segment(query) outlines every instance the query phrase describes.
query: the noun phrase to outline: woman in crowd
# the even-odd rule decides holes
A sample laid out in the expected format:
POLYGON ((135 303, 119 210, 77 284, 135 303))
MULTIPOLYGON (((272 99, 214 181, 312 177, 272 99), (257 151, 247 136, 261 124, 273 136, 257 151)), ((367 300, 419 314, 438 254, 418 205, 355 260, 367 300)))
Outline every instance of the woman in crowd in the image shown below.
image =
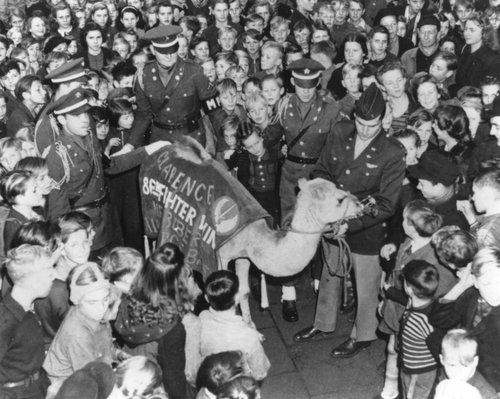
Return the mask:
POLYGON ((100 26, 93 22, 86 24, 82 30, 80 44, 82 48, 81 52, 76 55, 75 58, 83 57, 86 69, 87 68, 99 71, 111 62, 113 56, 112 51, 102 46, 105 40, 106 39, 100 26))
POLYGON ((500 55, 492 49, 496 35, 488 19, 478 12, 468 17, 464 25, 464 30, 463 34, 466 45, 461 53, 456 74, 456 82, 460 88, 467 85, 478 87, 481 80, 486 76, 500 76, 500 68, 497 67, 500 65, 500 55))
POLYGON ((109 17, 109 11, 106 5, 102 2, 97 2, 93 4, 90 14, 88 22, 93 22, 97 24, 101 28, 103 35, 107 38, 104 45, 108 48, 112 48, 112 43, 114 36, 117 32, 117 29, 111 26, 111 21, 109 17))

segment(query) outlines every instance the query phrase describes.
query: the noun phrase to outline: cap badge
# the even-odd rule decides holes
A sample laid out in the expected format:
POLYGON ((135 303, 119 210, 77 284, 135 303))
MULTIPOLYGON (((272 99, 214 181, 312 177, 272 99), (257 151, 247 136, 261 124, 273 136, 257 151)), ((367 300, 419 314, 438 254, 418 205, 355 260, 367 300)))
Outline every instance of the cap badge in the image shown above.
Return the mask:
POLYGON ((311 73, 310 72, 310 69, 306 68, 305 70, 304 68, 304 73, 307 74, 311 73))

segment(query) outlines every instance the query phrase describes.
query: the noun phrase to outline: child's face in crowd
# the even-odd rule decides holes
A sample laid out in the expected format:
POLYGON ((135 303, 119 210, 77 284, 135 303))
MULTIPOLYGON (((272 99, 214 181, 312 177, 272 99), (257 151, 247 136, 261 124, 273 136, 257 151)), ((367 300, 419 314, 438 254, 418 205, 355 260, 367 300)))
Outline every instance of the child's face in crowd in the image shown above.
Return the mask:
POLYGON ((254 93, 256 93, 260 92, 260 90, 258 86, 257 86, 253 83, 248 83, 245 88, 244 93, 245 97, 247 97, 254 93))
POLYGON ((227 4, 221 3, 217 3, 212 10, 212 15, 213 13, 216 22, 219 23, 225 24, 227 22, 228 16, 228 8, 227 4))
POLYGON ((146 63, 147 61, 147 56, 144 54, 138 54, 133 56, 133 64, 136 69, 142 69, 146 63))
POLYGON ((21 43, 22 39, 22 34, 18 29, 14 29, 14 30, 9 31, 8 37, 13 41, 15 47, 21 43))
POLYGON ((400 138, 398 139, 401 144, 405 147, 406 151, 406 156, 405 160, 407 166, 414 165, 418 163, 417 153, 418 149, 414 138, 412 137, 408 137, 406 138, 400 138))
POLYGON ((342 83, 343 85, 346 89, 348 93, 352 93, 356 94, 360 92, 360 88, 361 82, 359 76, 359 72, 357 71, 351 71, 347 73, 345 77, 343 77, 342 83))
POLYGON ((269 22, 270 16, 270 12, 268 7, 266 6, 259 6, 255 8, 255 13, 262 17, 264 20, 264 27, 265 25, 266 27, 269 22))
POLYGON ((245 139, 242 143, 245 149, 246 150, 251 154, 257 157, 261 157, 264 155, 265 151, 264 142, 262 137, 260 136, 255 132, 252 135, 245 139))
POLYGON ((123 114, 119 117, 118 124, 119 126, 124 129, 131 129, 134 121, 134 114, 131 112, 123 114))
POLYGON ((272 71, 272 70, 280 65, 282 61, 281 60, 280 53, 276 50, 272 48, 266 48, 262 50, 261 59, 261 67, 263 71, 272 71))
POLYGON ((224 138, 225 142, 228 146, 231 149, 235 149, 237 144, 236 131, 236 129, 232 129, 234 130, 228 130, 224 132, 224 138))
POLYGON ((208 26, 208 22, 206 17, 202 16, 197 16, 197 18, 200 24, 201 29, 200 30, 201 32, 205 30, 208 26))
POLYGON ((68 237, 67 242, 63 244, 63 254, 67 259, 76 264, 82 264, 88 261, 90 255, 91 245, 91 241, 87 231, 82 229, 74 232, 68 237))
POLYGON ((161 6, 163 7, 159 7, 158 13, 158 17, 160 24, 165 25, 171 25, 173 20, 173 14, 172 7, 165 7, 161 6))
POLYGON ((335 13, 331 10, 327 8, 321 8, 319 12, 319 17, 322 22, 330 29, 334 26, 333 25, 335 18, 335 13))
POLYGON ((14 148, 7 148, 4 152, 0 158, 0 162, 2 166, 4 166, 8 171, 12 171, 15 167, 18 162, 22 159, 22 152, 14 148))
POLYGON ((84 296, 84 297, 78 305, 79 309, 85 316, 94 321, 102 321, 108 309, 110 300, 109 293, 109 289, 99 289, 84 296))
POLYGON ((0 120, 1 120, 5 117, 7 110, 7 108, 5 98, 1 97, 3 98, 0 98, 0 120))
POLYGON ((296 40, 298 45, 301 47, 305 47, 309 45, 309 41, 311 34, 310 30, 308 29, 303 29, 298 31, 294 31, 294 36, 296 40))
POLYGON ((494 84, 495 85, 490 85, 482 86, 481 88, 482 96, 482 100, 484 105, 488 105, 492 104, 494 100, 497 96, 500 90, 500 85, 494 84))
POLYGON ((244 45, 244 46, 247 51, 250 55, 255 55, 259 53, 259 46, 260 42, 248 36, 245 38, 244 45))
POLYGON ((208 78, 209 82, 214 83, 217 77, 216 72, 215 63, 211 60, 210 61, 204 62, 202 65, 203 72, 206 77, 208 78))
POLYGON ((232 90, 228 90, 225 92, 220 94, 219 96, 222 108, 226 111, 229 112, 235 111, 234 110, 236 106, 236 97, 237 95, 236 91, 232 90))
POLYGON ((445 370, 446 374, 449 379, 454 380, 466 382, 472 377, 475 372, 478 361, 478 357, 476 355, 473 360, 467 365, 462 364, 459 353, 453 353, 453 350, 443 350, 443 354, 440 354, 440 359, 443 366, 445 370))
POLYGON ((65 61, 61 59, 62 60, 57 60, 50 62, 47 68, 48 73, 49 72, 54 70, 58 68, 64 64, 65 62, 65 61))
POLYGON ((45 169, 38 173, 36 177, 36 182, 39 190, 42 195, 48 195, 52 189, 53 185, 53 180, 49 177, 48 173, 48 169, 45 169))
POLYGON ((430 75, 434 78, 436 82, 442 82, 451 76, 452 72, 448 70, 448 67, 446 61, 438 58, 433 61, 430 67, 429 71, 430 75))
POLYGON ((101 140, 105 140, 109 132, 109 123, 107 122, 99 122, 97 123, 96 124, 96 134, 98 139, 101 140))
POLYGON ((495 307, 500 306, 500 268, 493 263, 485 263, 481 268, 479 277, 475 277, 475 281, 474 285, 478 290, 481 296, 490 306, 495 307))
POLYGON ((398 21, 397 26, 397 35, 401 37, 404 37, 406 34, 407 27, 405 22, 402 22, 398 21))
MULTIPOLYGON (((131 76, 124 76, 118 83, 118 87, 123 88, 132 88, 133 86, 134 79, 134 75, 129 75, 131 76)), ((98 91, 97 89, 96 91, 98 91)))
POLYGON ((281 44, 285 42, 287 39, 290 33, 290 31, 287 25, 281 25, 271 31, 271 35, 275 41, 281 44))
POLYGON ((260 20, 256 21, 247 22, 246 27, 247 31, 248 30, 252 29, 257 31, 262 34, 262 33, 264 29, 264 25, 262 21, 260 20))
POLYGON ((21 32, 24 26, 24 19, 17 16, 12 16, 11 19, 11 26, 18 29, 21 32))
POLYGON ((348 9, 343 3, 335 12, 335 23, 340 24, 338 25, 345 23, 346 20, 348 16, 348 9))
POLYGON ((230 33, 225 33, 221 35, 221 36, 218 40, 219 44, 221 47, 223 51, 231 51, 233 50, 236 43, 236 38, 234 34, 230 33))
POLYGON ((262 93, 265 98, 270 106, 274 106, 278 102, 282 95, 284 90, 279 85, 276 81, 267 79, 262 84, 262 93))
POLYGON ((129 46, 128 46, 124 43, 118 43, 113 46, 112 50, 118 53, 119 56, 124 60, 125 60, 128 58, 129 54, 129 46))
POLYGON ((40 52, 39 45, 38 43, 35 43, 27 47, 29 60, 30 62, 34 62, 38 61, 38 56, 40 52))
POLYGON ((491 15, 488 18, 490 22, 490 23, 496 31, 500 26, 500 15, 499 15, 495 13, 491 15))
POLYGON ((37 156, 35 147, 34 142, 27 140, 23 140, 22 143, 22 158, 31 157, 35 157, 37 156))
POLYGON ((245 79, 243 80, 246 80, 248 76, 249 66, 249 61, 247 57, 246 57, 243 56, 238 58, 238 64, 243 70, 245 75, 245 79))
POLYGON ((45 205, 44 204, 44 199, 42 194, 39 190, 35 178, 30 178, 26 184, 25 193, 20 195, 16 196, 14 202, 18 205, 26 206, 31 208, 45 205))
POLYGON ((431 137, 433 130, 431 121, 427 121, 429 122, 422 122, 419 127, 413 127, 413 130, 418 134, 421 141, 421 147, 426 147, 431 137))
POLYGON ((209 47, 208 42, 200 42, 192 51, 194 57, 200 60, 206 60, 209 56, 209 47))
POLYGON ((260 102, 252 105, 253 106, 248 107, 248 114, 250 118, 255 124, 260 125, 266 124, 269 120, 269 108, 267 104, 264 104, 260 102))
POLYGON ((318 43, 322 41, 328 41, 329 39, 329 35, 327 31, 321 30, 316 30, 312 35, 312 40, 311 38, 312 43, 318 43))
POLYGON ((220 81, 225 78, 225 75, 226 71, 232 66, 228 62, 222 59, 220 59, 215 63, 215 67, 217 78, 220 81))
POLYGON ((444 41, 446 42, 443 42, 440 48, 441 51, 445 52, 449 52, 453 54, 455 54, 455 45, 453 42, 449 41, 444 41))
POLYGON ((68 54, 73 55, 77 53, 78 49, 77 45, 76 40, 72 40, 69 44, 67 50, 68 54))
POLYGON ((179 46, 177 55, 182 59, 186 59, 189 50, 187 40, 185 37, 179 37, 178 40, 179 46))
POLYGON ((228 77, 234 81, 236 83, 237 87, 237 92, 241 92, 243 83, 247 78, 247 77, 243 72, 239 71, 237 72, 231 73, 228 77))

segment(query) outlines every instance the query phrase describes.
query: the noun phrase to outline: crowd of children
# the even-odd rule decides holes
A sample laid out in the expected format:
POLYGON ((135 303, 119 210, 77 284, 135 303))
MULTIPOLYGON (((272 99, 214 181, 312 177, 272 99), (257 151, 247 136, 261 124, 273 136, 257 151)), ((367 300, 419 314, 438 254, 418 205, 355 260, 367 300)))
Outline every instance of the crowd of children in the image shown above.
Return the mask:
MULTIPOLYGON (((385 135, 406 150, 404 177, 389 219, 383 220, 384 244, 379 248, 385 274, 381 281, 378 330, 387 338, 384 384, 378 398, 492 399, 500 395, 500 169, 500 4, 497 0, 411 1, 315 0, 26 0, 0 1, 0 219, 1 298, 0 303, 0 399, 127 398, 258 398, 271 365, 262 345, 264 337, 239 315, 239 280, 232 271, 216 271, 201 284, 174 243, 162 243, 146 258, 138 175, 142 159, 183 134, 196 138, 213 158, 226 167, 271 216, 273 226, 285 228, 294 204, 298 177, 309 177, 336 128, 385 135), (384 105, 383 115, 364 120, 357 107, 373 90, 384 105)), ((377 148, 352 136, 344 152, 355 151, 354 161, 342 172, 347 176, 362 173, 356 184, 363 188, 379 171, 374 159, 377 148)), ((283 317, 290 322, 298 320, 292 278, 283 283, 283 317)), ((381 221, 365 216, 343 227, 348 237, 381 221)), ((314 328, 296 334, 295 341, 306 342, 332 333, 314 328)), ((333 357, 351 357, 370 344, 353 341, 347 351, 333 357)), ((317 256, 311 264, 317 290, 324 260, 317 256)), ((392 183, 383 179, 373 196, 392 183)))

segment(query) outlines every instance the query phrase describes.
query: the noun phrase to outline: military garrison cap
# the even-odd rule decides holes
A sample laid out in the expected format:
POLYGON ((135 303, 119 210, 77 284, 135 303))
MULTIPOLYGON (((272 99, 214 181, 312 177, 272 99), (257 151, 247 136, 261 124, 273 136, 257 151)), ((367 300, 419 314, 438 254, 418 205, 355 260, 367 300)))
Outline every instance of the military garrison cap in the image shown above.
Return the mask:
POLYGON ((367 121, 375 119, 378 117, 383 117, 386 107, 384 98, 380 90, 375 83, 372 83, 363 93, 356 103, 354 112, 356 116, 367 121))
POLYGON ((144 39, 146 40, 150 40, 155 50, 161 53, 166 54, 170 54, 178 51, 178 42, 177 35, 181 33, 182 29, 178 26, 170 25, 161 25, 157 27, 150 30, 145 34, 144 39))
POLYGON ((81 88, 76 88, 67 94, 63 96, 47 107, 47 113, 53 113, 55 116, 69 114, 74 115, 78 115, 88 111, 91 108, 88 102, 88 97, 85 89, 81 88))
POLYGON ((320 63, 314 60, 304 58, 293 62, 288 66, 287 70, 291 71, 291 74, 294 79, 295 84, 302 88, 312 88, 317 86, 321 75, 321 71, 325 69, 320 63))
POLYGON ((46 79, 51 81, 53 83, 67 83, 67 82, 80 80, 87 83, 87 78, 85 77, 84 64, 83 58, 78 58, 62 65, 58 68, 52 71, 46 75, 46 79))

